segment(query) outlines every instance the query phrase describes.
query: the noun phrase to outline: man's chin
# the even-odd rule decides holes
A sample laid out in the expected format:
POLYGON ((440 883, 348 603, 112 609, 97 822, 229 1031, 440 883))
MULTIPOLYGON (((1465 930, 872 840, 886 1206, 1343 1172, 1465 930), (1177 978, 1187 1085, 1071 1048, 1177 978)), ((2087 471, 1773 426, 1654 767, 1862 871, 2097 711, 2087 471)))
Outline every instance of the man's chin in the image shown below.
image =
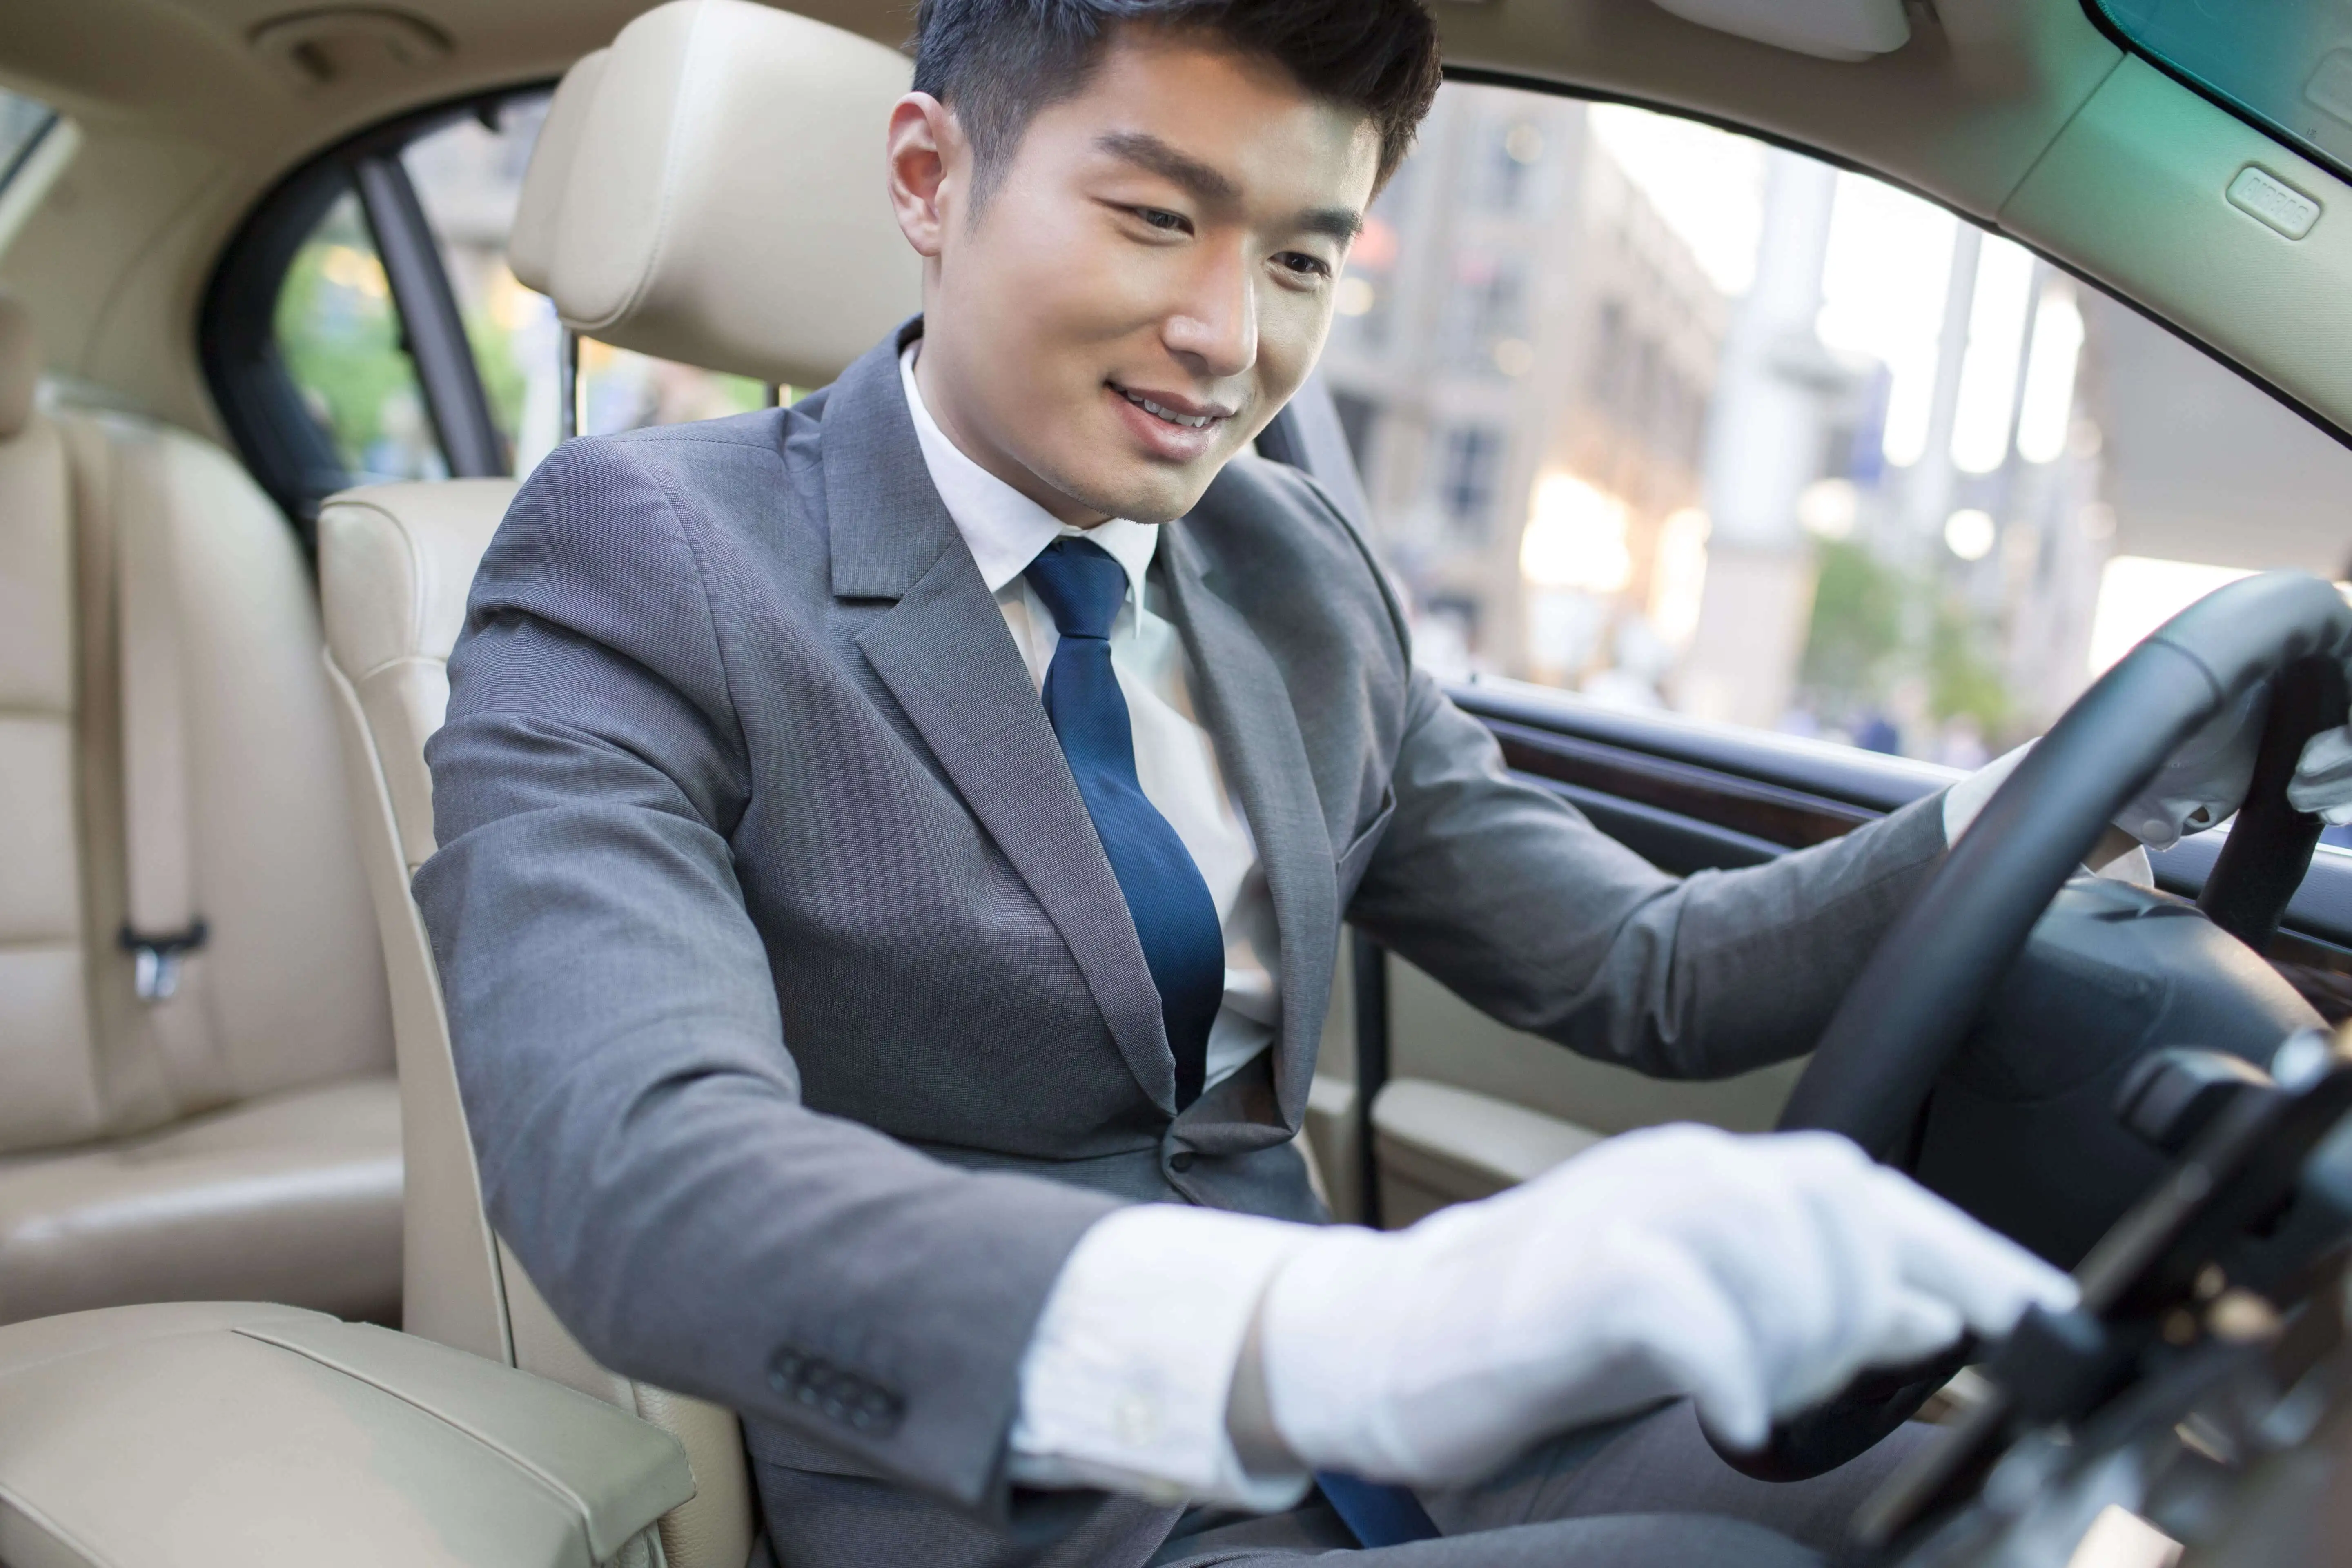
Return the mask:
POLYGON ((1222 460, 1213 464, 1189 465, 1181 470, 1156 469, 1119 474, 1089 476, 1087 481, 1056 487, 1091 511, 1145 524, 1160 524, 1176 521, 1191 511, 1224 464, 1222 460))

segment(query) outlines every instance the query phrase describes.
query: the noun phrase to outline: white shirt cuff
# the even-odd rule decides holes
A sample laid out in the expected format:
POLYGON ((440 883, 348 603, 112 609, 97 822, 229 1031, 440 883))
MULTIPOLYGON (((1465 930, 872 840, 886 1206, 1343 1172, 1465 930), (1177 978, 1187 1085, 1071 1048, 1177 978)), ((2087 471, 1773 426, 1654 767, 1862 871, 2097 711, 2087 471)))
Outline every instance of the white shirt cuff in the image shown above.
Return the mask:
POLYGON ((1265 1512, 1297 1505, 1311 1481, 1305 1471, 1261 1476, 1245 1471, 1227 1433, 1227 1399, 1242 1348, 1265 1287, 1279 1267, 1318 1233, 1313 1226, 1175 1205, 1153 1204, 1118 1210, 1089 1227, 1066 1262, 1023 1361, 1019 1408, 1011 1434, 1009 1474, 1019 1484, 1042 1487, 1093 1487, 1135 1494, 1163 1503, 1202 1501, 1265 1512))

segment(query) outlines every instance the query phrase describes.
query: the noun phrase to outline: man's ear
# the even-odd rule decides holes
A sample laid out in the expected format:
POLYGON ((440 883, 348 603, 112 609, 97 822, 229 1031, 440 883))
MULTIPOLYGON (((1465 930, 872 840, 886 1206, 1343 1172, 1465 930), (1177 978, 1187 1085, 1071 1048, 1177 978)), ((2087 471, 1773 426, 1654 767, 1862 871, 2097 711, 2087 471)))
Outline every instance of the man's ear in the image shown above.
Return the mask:
POLYGON ((960 205, 970 163, 968 147, 953 113, 929 93, 910 92, 894 104, 887 132, 887 174, 890 196, 901 230, 919 255, 936 260, 953 209, 960 205))

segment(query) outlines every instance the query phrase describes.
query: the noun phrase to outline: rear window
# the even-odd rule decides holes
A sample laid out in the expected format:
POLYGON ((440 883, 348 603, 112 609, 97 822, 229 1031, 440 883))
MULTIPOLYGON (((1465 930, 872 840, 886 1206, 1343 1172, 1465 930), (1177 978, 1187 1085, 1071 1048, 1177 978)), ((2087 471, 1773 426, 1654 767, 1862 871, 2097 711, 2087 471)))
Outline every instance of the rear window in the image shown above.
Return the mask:
POLYGON ((2131 45, 2312 157, 2352 177, 2352 7, 2288 0, 2219 3, 2214 0, 2094 0, 2097 7, 2131 45))

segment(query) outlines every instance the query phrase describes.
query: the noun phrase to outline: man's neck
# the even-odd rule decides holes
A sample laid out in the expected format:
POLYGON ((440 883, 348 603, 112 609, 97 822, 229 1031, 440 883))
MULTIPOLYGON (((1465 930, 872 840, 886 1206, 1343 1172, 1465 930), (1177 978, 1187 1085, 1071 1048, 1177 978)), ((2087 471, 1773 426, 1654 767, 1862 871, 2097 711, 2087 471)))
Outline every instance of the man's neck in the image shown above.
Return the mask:
POLYGON ((913 372, 917 388, 932 420, 952 444, 976 465, 1028 498, 1062 523, 1089 530, 1109 521, 1109 515, 1089 507, 1055 489, 1015 458, 976 436, 971 420, 965 418, 948 384, 951 378, 937 371, 934 356, 924 352, 921 339, 917 339, 913 372))

